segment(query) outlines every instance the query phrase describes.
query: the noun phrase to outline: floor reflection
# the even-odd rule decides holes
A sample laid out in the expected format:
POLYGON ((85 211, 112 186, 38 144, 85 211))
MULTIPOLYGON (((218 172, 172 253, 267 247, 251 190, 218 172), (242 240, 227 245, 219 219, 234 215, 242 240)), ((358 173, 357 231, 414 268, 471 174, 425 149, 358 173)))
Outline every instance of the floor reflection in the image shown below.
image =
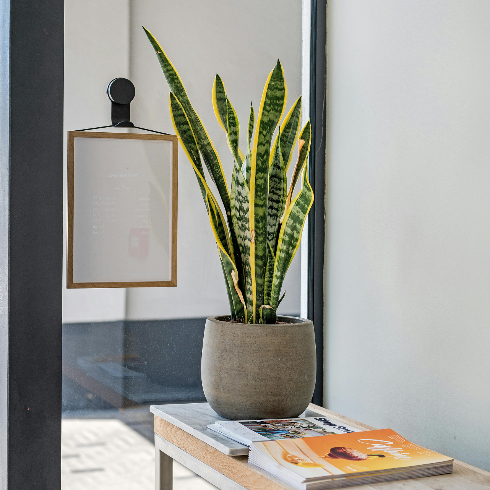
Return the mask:
MULTIPOLYGON (((108 418, 62 419, 62 490, 102 489, 107 490, 154 490, 154 445, 146 436, 127 425, 132 423, 136 426, 149 428, 145 421, 148 417, 139 409, 130 414, 122 413, 120 419, 108 418)), ((215 487, 174 461, 174 490, 211 490, 215 487)), ((151 428, 151 439, 154 434, 151 428)))
MULTIPOLYGON (((100 322, 63 325, 62 448, 62 490, 154 490, 154 476, 153 416, 148 409, 151 404, 197 402, 205 400, 200 379, 200 360, 205 319, 100 322)), ((175 462, 174 469, 175 490, 210 489, 215 487, 175 462)))

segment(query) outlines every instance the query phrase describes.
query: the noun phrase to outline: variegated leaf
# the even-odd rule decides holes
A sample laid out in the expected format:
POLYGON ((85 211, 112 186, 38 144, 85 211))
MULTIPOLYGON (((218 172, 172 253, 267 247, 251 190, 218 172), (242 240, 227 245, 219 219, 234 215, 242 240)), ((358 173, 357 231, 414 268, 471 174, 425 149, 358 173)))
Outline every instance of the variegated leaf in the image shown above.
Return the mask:
POLYGON ((270 244, 268 244, 268 255, 266 271, 265 279, 264 296, 264 304, 270 304, 271 298, 272 286, 274 271, 274 265, 275 259, 273 250, 270 244))
POLYGON ((278 244, 275 261, 274 272, 270 305, 274 308, 277 308, 280 294, 285 275, 294 256, 300 244, 303 227, 314 198, 312 189, 308 181, 307 174, 307 168, 305 168, 302 188, 287 210, 279 233, 278 244))
POLYGON ((286 173, 290 164, 294 146, 299 129, 301 114, 301 95, 296 101, 286 116, 280 128, 280 143, 286 173))
POLYGON ((231 197, 233 225, 236 231, 237 239, 241 254, 244 273, 245 293, 245 299, 249 322, 253 317, 253 306, 252 283, 250 263, 250 247, 251 237, 249 225, 249 192, 242 173, 237 167, 234 167, 231 188, 231 197))
POLYGON ((218 203, 206 182, 203 174, 202 163, 199 169, 200 159, 196 161, 193 157, 195 154, 195 141, 192 136, 193 134, 190 123, 180 102, 172 92, 170 94, 170 110, 174 128, 193 167, 195 172, 204 197, 207 204, 207 209, 209 214, 213 213, 216 223, 216 227, 219 232, 219 236, 223 241, 223 246, 227 252, 233 257, 234 247, 230 239, 224 218, 218 203), (209 205, 210 201, 213 205, 211 210, 209 205))
POLYGON ((284 298, 286 294, 286 291, 285 291, 280 298, 278 302, 278 307, 279 307, 284 298))
POLYGON ((218 219, 220 211, 215 209, 215 205, 212 194, 208 194, 208 203, 210 212, 209 214, 211 227, 213 232, 218 249, 223 270, 228 293, 231 300, 231 311, 233 319, 242 319, 247 317, 243 295, 238 284, 238 274, 237 269, 230 255, 225 249, 223 240, 222 240, 220 231, 217 226, 219 226, 225 221, 218 219), (219 213, 214 212, 219 211, 219 213))
POLYGON ((276 250, 277 238, 280 220, 284 214, 285 208, 287 188, 287 179, 281 149, 279 135, 274 149, 273 162, 269 170, 269 186, 268 205, 267 226, 268 234, 267 238, 269 243, 274 251, 276 250))
POLYGON ((220 255, 220 261, 223 273, 223 275, 225 279, 225 283, 230 309, 232 319, 236 319, 236 315, 235 308, 232 295, 228 281, 226 276, 226 272, 220 255))
POLYGON ((255 118, 254 111, 252 103, 251 102, 249 119, 248 130, 248 136, 247 143, 250 154, 250 150, 252 139, 255 122, 255 118))
POLYGON ((223 83, 219 75, 216 75, 213 87, 212 95, 213 105, 216 117, 222 128, 228 133, 227 120, 227 100, 225 88, 223 83))
POLYGON ((239 168, 240 168, 242 161, 239 152, 239 124, 237 116, 235 110, 227 98, 226 102, 227 106, 227 118, 228 138, 228 142, 230 149, 239 168))
POLYGON ((310 148, 311 140, 311 125, 309 120, 304 127, 299 137, 299 150, 298 159, 294 169, 289 190, 287 196, 286 205, 286 209, 288 208, 293 196, 295 186, 300 176, 308 156, 310 148))
POLYGON ((228 254, 218 245, 219 253, 228 289, 229 289, 233 304, 233 310, 232 319, 245 319, 246 313, 242 302, 243 296, 236 282, 237 272, 236 268, 228 254))
POLYGON ((262 305, 259 310, 260 312, 260 323, 265 324, 275 324, 277 320, 276 311, 276 310, 269 305, 262 305))
POLYGON ((193 165, 196 175, 199 173, 198 180, 202 195, 207 209, 206 191, 202 182, 205 178, 200 156, 196 142, 190 124, 184 111, 180 103, 174 94, 170 92, 169 100, 171 117, 174 128, 179 138, 184 151, 193 165))
POLYGON ((230 216, 230 211, 231 207, 229 193, 220 159, 199 117, 195 111, 188 97, 182 82, 177 72, 160 45, 154 37, 147 29, 143 28, 156 53, 162 69, 171 91, 173 92, 181 104, 187 116, 200 152, 213 181, 216 185, 225 209, 227 216, 230 216))
POLYGON ((250 186, 251 164, 251 145, 255 120, 254 110, 251 102, 250 111, 248 128, 247 143, 247 154, 243 162, 242 167, 242 172, 246 180, 247 186, 250 186))
POLYGON ((226 216, 228 223, 231 240, 233 247, 236 251, 235 262, 238 268, 241 269, 241 258, 239 253, 231 218, 231 206, 229 192, 220 159, 199 117, 195 111, 188 97, 179 75, 158 42, 150 32, 144 28, 146 34, 156 53, 162 69, 171 90, 175 95, 181 104, 187 116, 200 152, 213 181, 218 189, 225 211, 226 216))
POLYGON ((246 183, 247 187, 249 187, 250 183, 250 179, 251 161, 251 157, 250 152, 248 152, 243 161, 241 168, 242 173, 244 176, 246 183))
POLYGON ((221 218, 219 211, 216 205, 212 199, 208 197, 208 204, 209 216, 213 223, 213 226, 220 241, 222 245, 225 250, 229 255, 233 256, 232 252, 229 248, 229 238, 226 226, 224 222, 221 218))
POLYGON ((266 83, 262 97, 255 133, 251 165, 250 192, 250 226, 252 238, 251 247, 251 265, 253 286, 254 323, 258 315, 258 308, 263 304, 265 275, 267 256, 267 212, 269 157, 272 135, 283 112, 286 99, 286 86, 282 66, 278 60, 276 67, 272 70, 266 83))

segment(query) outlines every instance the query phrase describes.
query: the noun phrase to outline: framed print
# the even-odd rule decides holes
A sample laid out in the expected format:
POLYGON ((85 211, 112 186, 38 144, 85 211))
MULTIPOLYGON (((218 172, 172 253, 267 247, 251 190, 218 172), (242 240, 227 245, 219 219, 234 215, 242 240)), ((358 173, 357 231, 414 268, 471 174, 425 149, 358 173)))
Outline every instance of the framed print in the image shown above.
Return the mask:
POLYGON ((178 141, 176 136, 169 135, 72 131, 68 133, 68 213, 67 288, 171 287, 177 285, 177 202, 178 180, 178 141))

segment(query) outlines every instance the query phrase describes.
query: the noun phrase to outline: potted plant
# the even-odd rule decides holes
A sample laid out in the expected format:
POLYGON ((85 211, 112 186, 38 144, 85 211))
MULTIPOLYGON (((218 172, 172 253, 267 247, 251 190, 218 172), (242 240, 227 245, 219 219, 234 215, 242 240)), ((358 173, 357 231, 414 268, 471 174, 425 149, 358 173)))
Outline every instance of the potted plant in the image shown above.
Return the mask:
POLYGON ((247 131, 247 146, 245 154, 239 149, 239 121, 220 77, 216 74, 212 95, 214 110, 219 123, 226 133, 234 162, 230 190, 227 185, 220 159, 201 121, 190 102, 178 73, 153 35, 144 29, 155 51, 170 89, 170 111, 174 128, 195 172, 217 245, 230 305, 230 315, 207 318, 204 336, 202 360, 202 382, 205 395, 212 408, 223 417, 237 419, 294 417, 304 411, 311 399, 315 381, 315 348, 313 324, 308 320, 277 316, 276 311, 283 297, 281 290, 285 275, 300 243, 303 227, 314 198, 307 176, 307 161, 311 138, 310 122, 299 132, 301 109, 300 96, 280 123, 286 104, 286 85, 282 66, 278 61, 268 77, 263 93, 257 119, 251 105, 247 131), (297 138, 299 151, 289 188, 286 175, 297 138), (203 161, 218 191, 222 207, 209 188, 204 171, 203 161), (303 184, 296 196, 293 191, 301 180, 303 184))

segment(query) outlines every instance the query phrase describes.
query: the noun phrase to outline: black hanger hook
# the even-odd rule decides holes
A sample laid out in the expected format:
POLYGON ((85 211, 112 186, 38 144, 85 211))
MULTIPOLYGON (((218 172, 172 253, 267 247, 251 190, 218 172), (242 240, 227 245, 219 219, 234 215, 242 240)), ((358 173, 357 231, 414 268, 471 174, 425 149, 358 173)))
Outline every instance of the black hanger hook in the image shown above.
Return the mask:
POLYGON ((111 102, 112 107, 111 110, 111 115, 112 125, 118 127, 134 127, 134 124, 130 120, 130 104, 135 95, 135 86, 131 81, 125 78, 115 78, 107 85, 107 94, 111 102))

